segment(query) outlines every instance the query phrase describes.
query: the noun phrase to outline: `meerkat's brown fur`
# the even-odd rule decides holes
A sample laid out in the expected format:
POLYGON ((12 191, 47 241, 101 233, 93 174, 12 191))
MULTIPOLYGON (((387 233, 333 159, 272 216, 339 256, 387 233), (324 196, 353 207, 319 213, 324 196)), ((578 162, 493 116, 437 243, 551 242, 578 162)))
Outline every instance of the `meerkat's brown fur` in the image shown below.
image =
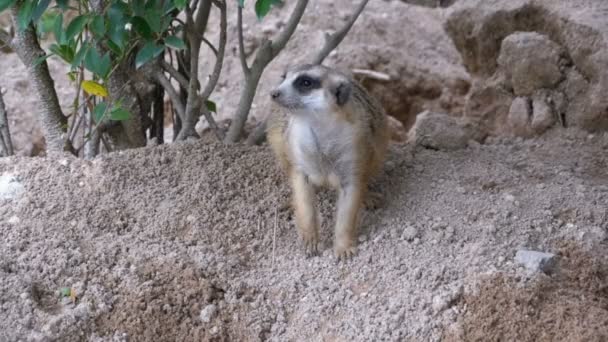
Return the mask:
POLYGON ((339 190, 336 216, 334 250, 337 258, 350 258, 356 251, 358 215, 364 202, 370 180, 380 171, 385 158, 389 137, 386 115, 382 107, 358 83, 341 72, 319 65, 300 65, 288 70, 281 85, 273 91, 272 98, 280 105, 273 112, 268 123, 268 140, 279 163, 290 181, 292 192, 292 202, 299 234, 303 240, 308 254, 318 253, 319 231, 319 217, 315 202, 315 186, 324 186, 339 190))

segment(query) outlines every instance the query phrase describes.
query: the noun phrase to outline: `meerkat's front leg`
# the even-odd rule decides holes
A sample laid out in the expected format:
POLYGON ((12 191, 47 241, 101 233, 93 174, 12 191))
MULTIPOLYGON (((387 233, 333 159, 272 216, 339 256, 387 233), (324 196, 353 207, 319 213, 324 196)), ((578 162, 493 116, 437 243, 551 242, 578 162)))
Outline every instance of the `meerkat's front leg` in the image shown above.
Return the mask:
POLYGON ((352 257, 355 253, 356 249, 357 229, 357 222, 359 210, 361 209, 364 192, 364 185, 361 181, 357 181, 342 187, 339 191, 339 196, 337 206, 334 249, 336 257, 340 259, 346 259, 352 257))
POLYGON ((319 227, 319 219, 315 203, 315 192, 313 186, 309 182, 304 174, 294 170, 291 174, 292 189, 293 193, 292 198, 298 232, 304 243, 305 249, 307 255, 314 255, 318 254, 319 236, 318 225, 319 227))

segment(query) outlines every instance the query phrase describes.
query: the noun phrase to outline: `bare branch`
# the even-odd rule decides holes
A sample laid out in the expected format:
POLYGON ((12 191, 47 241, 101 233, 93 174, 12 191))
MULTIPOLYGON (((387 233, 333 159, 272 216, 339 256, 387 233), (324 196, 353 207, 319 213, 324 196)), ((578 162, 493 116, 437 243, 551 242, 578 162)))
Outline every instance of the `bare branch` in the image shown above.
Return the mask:
POLYGON ((203 101, 207 100, 216 86, 220 76, 224 58, 226 44, 227 38, 227 16, 226 4, 224 0, 214 2, 219 9, 220 7, 221 15, 220 27, 219 48, 218 53, 213 71, 206 86, 205 87, 200 97, 203 101))
POLYGON ((211 113, 207 108, 203 106, 202 108, 202 112, 209 125, 209 126, 214 132, 217 138, 221 141, 223 140, 225 136, 224 132, 220 129, 216 122, 211 113))
POLYGON ((217 59, 218 53, 218 51, 212 43, 208 41, 205 37, 202 37, 202 41, 211 49, 217 59))
POLYGON ((178 114, 182 120, 185 120, 185 109, 184 105, 181 100, 178 93, 171 83, 169 79, 164 75, 163 71, 158 67, 154 72, 154 77, 159 84, 163 87, 169 96, 178 114))
POLYGON ((8 120, 7 115, 6 107, 3 99, 3 95, 0 90, 0 145, 1 151, 3 156, 9 156, 14 154, 10 133, 8 120))
POLYGON ((358 7, 345 25, 344 27, 332 34, 325 35, 325 44, 321 50, 313 60, 313 64, 321 64, 328 55, 333 50, 339 45, 353 25, 359 16, 362 12, 369 0, 362 0, 358 7))
POLYGON ((163 60, 161 60, 161 65, 164 71, 168 72, 170 76, 174 78, 183 88, 188 88, 188 80, 180 73, 170 64, 163 60))
POLYGON ((278 54, 285 46, 293 34, 295 30, 303 15, 308 3, 308 0, 298 0, 298 1, 286 25, 280 33, 277 39, 273 42, 271 46, 272 50, 272 58, 276 57, 278 54))
POLYGON ((242 17, 242 7, 238 5, 237 13, 238 17, 237 18, 238 38, 239 48, 239 56, 243 72, 247 75, 251 72, 247 64, 244 48, 243 28, 242 17))
POLYGON ((265 119, 258 124, 250 134, 247 139, 247 143, 249 146, 260 145, 266 138, 267 119, 265 119))
MULTIPOLYGON (((287 23, 274 42, 267 40, 263 41, 260 47, 257 51, 254 61, 250 69, 244 69, 246 83, 241 93, 239 103, 235 115, 224 140, 227 143, 236 143, 241 137, 244 126, 249 114, 251 106, 253 102, 260 78, 265 68, 279 53, 285 46, 287 42, 293 34, 308 4, 308 0, 298 0, 293 10, 287 23)), ((243 55, 240 60, 243 61, 243 55)))
POLYGON ((190 29, 186 31, 188 37, 190 49, 190 71, 190 77, 187 89, 187 98, 183 125, 176 139, 182 140, 190 136, 197 136, 196 132, 194 128, 197 119, 201 104, 198 96, 199 82, 198 78, 199 58, 202 37, 206 28, 211 8, 211 0, 201 0, 198 10, 194 19, 189 14, 187 23, 190 29))
POLYGON ((375 80, 380 81, 386 82, 391 80, 391 78, 388 74, 372 70, 366 69, 352 69, 353 74, 356 75, 363 76, 363 77, 375 80))

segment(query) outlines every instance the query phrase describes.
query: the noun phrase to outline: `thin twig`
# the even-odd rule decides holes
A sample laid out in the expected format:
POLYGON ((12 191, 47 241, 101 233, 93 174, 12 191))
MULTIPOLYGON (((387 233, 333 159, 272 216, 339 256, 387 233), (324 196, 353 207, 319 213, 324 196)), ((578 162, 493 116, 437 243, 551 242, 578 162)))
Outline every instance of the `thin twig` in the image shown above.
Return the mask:
POLYGON ((218 56, 218 51, 212 43, 208 41, 205 37, 202 37, 202 41, 211 49, 217 59, 218 56))
POLYGON ((238 5, 237 14, 237 22, 238 34, 239 52, 239 56, 241 64, 242 69, 246 76, 251 72, 247 64, 244 48, 243 28, 242 17, 242 7, 238 5))
POLYGON ((225 136, 224 132, 220 129, 215 120, 212 116, 211 112, 204 106, 202 107, 202 112, 210 127, 214 132, 217 138, 221 141, 223 140, 225 136))
POLYGON ((304 13, 308 3, 308 0, 299 0, 296 5, 290 17, 283 30, 279 34, 276 40, 273 41, 271 46, 272 48, 272 58, 276 57, 278 54, 285 46, 293 34, 304 13))
POLYGON ((188 80, 180 73, 170 64, 163 60, 161 60, 161 65, 163 69, 164 70, 179 83, 181 87, 187 88, 188 86, 188 80))
POLYGON ((156 68, 153 73, 154 77, 159 84, 163 87, 169 96, 177 112, 180 117, 180 119, 185 120, 185 107, 180 98, 178 93, 171 83, 171 81, 165 76, 161 68, 156 68))
POLYGON ((222 0, 223 1, 214 1, 215 5, 220 9, 221 13, 220 30, 219 45, 218 56, 212 73, 207 84, 204 89, 201 95, 201 100, 206 101, 216 86, 220 76, 224 58, 226 44, 227 38, 227 17, 226 2, 222 0))
POLYGON ((367 78, 374 79, 374 80, 386 82, 391 80, 390 75, 380 72, 372 70, 366 69, 352 69, 353 74, 363 76, 367 78))
POLYGON ((355 22, 365 7, 369 0, 362 0, 358 7, 345 25, 344 27, 332 34, 327 34, 325 37, 325 43, 323 47, 314 59, 312 64, 321 64, 331 51, 335 49, 339 45, 355 22))

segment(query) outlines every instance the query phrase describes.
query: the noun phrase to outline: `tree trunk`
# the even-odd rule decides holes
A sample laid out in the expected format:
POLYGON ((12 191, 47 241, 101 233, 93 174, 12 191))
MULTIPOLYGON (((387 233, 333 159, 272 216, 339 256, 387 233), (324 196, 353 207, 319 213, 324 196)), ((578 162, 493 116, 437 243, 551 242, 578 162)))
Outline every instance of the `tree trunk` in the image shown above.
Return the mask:
POLYGON ((10 133, 8 120, 7 115, 6 107, 3 100, 3 96, 0 88, 0 151, 3 156, 9 156, 14 154, 10 133))
MULTIPOLYGON (((17 30, 13 43, 15 49, 22 62, 26 66, 29 77, 32 81, 38 96, 39 112, 39 120, 45 137, 47 152, 60 152, 64 151, 64 134, 66 133, 68 123, 66 118, 61 109, 51 76, 46 61, 34 65, 37 59, 45 55, 39 44, 35 31, 30 25, 24 31, 17 30)), ((18 27, 17 18, 17 9, 13 8, 11 13, 14 27, 18 27)))
POLYGON ((112 139, 115 149, 119 150, 124 149, 141 147, 146 146, 146 137, 142 117, 142 109, 139 102, 138 94, 125 66, 120 66, 111 75, 109 81, 109 92, 112 99, 121 102, 121 106, 131 114, 129 119, 120 122, 120 129, 108 132, 112 139))

